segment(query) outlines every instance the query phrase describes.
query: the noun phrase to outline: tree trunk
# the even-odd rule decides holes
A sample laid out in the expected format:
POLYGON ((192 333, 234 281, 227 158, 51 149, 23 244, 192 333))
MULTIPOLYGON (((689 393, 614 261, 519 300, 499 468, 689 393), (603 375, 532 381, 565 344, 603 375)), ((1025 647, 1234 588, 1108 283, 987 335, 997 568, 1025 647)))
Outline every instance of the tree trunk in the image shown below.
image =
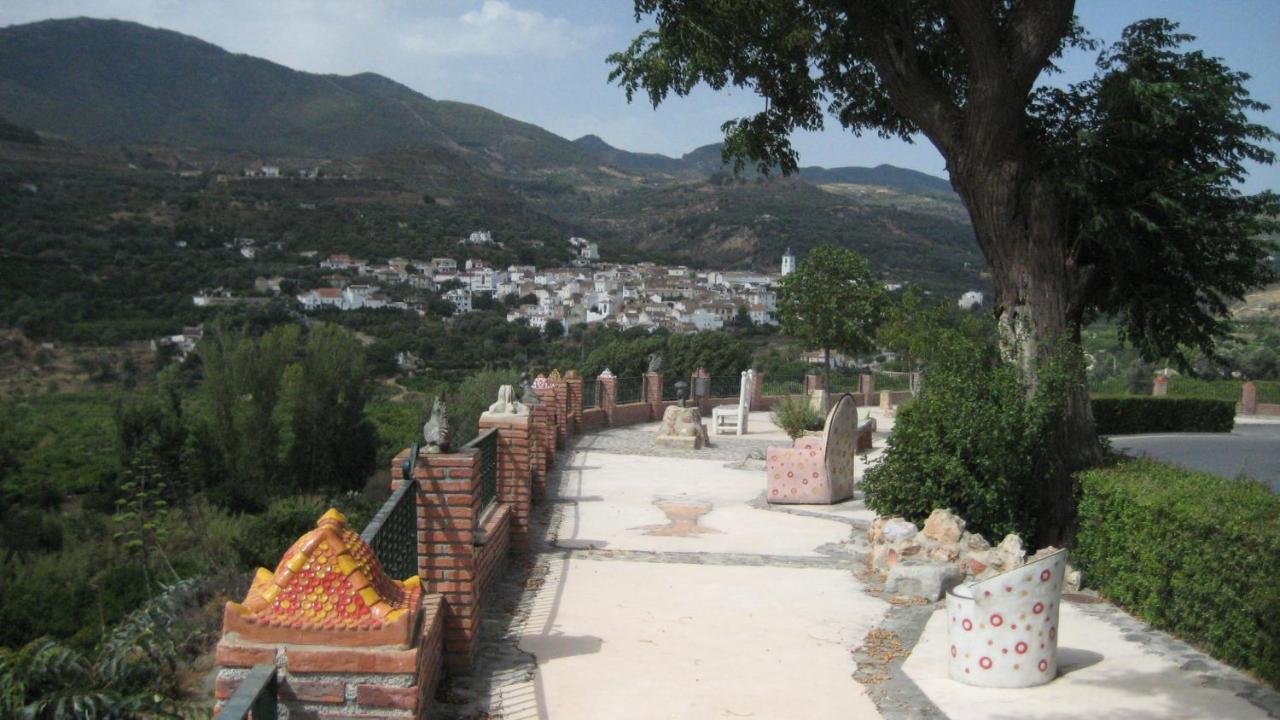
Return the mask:
MULTIPOLYGON (((1079 347, 1081 313, 1076 299, 1081 286, 1063 221, 1065 210, 1050 182, 1038 176, 1030 162, 1007 161, 970 167, 957 167, 951 176, 971 215, 978 241, 990 265, 996 292, 995 313, 1003 354, 1020 368, 1033 392, 1038 385, 1037 365, 1064 348, 1064 341, 1079 347)), ((1034 546, 1070 544, 1076 518, 1073 473, 1101 461, 1101 449, 1098 443, 1086 385, 1081 380, 1070 385, 1060 422, 1055 425, 1053 444, 1054 469, 1041 485, 1036 499, 1040 516, 1034 546)))

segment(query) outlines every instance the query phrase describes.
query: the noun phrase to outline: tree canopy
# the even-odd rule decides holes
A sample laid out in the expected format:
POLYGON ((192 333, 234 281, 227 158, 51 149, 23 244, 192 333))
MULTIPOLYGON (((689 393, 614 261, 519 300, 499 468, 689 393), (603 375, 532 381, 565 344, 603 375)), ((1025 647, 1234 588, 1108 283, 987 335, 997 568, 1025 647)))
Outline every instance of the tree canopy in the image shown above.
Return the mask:
POLYGON ((867 260, 855 252, 824 244, 819 246, 799 264, 796 271, 782 278, 778 293, 778 313, 781 319, 783 332, 824 350, 825 364, 830 367, 829 352, 833 350, 852 355, 873 349, 876 329, 886 313, 887 298, 881 282, 875 277, 867 260))

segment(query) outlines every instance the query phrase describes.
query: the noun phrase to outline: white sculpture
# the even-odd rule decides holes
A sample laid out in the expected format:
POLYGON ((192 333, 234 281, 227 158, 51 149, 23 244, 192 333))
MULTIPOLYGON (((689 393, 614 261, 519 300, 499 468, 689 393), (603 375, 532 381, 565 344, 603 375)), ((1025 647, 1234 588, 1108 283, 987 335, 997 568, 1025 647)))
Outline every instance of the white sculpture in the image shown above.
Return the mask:
POLYGON ((523 415, 528 414, 528 407, 516 399, 514 389, 512 385, 503 385, 499 388, 497 401, 489 406, 488 412, 498 414, 508 414, 523 415))

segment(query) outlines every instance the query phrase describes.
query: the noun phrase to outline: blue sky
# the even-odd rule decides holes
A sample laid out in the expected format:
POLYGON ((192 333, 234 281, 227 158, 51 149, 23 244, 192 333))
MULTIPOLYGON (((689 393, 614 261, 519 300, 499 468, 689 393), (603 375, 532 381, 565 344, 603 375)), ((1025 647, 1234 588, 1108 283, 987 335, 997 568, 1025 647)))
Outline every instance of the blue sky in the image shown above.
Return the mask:
MULTIPOLYGON (((194 35, 236 52, 263 57, 300 70, 346 74, 372 70, 432 97, 473 102, 571 138, 592 132, 623 149, 678 155, 719 138, 722 121, 757 111, 762 102, 751 93, 697 91, 689 97, 669 100, 656 111, 642 100, 628 105, 621 90, 607 83, 606 54, 624 47, 637 30, 630 0, 6 0, 0 7, 0 25, 79 15, 125 19, 194 35)), ((1077 12, 1092 35, 1105 42, 1117 39, 1124 25, 1153 15, 1171 18, 1198 37, 1197 46, 1254 76, 1248 88, 1257 100, 1280 106, 1280 76, 1274 44, 1280 25, 1280 3, 1275 0, 1080 0, 1077 12)), ((892 164, 944 176, 943 161, 928 144, 854 137, 834 123, 825 132, 801 134, 794 139, 802 163, 828 166, 892 164)), ((1255 167, 1245 189, 1280 188, 1280 168, 1255 167)), ((1072 55, 1064 64, 1064 81, 1084 78, 1092 68, 1093 53, 1072 55)), ((1280 129, 1280 109, 1254 119, 1280 129)))

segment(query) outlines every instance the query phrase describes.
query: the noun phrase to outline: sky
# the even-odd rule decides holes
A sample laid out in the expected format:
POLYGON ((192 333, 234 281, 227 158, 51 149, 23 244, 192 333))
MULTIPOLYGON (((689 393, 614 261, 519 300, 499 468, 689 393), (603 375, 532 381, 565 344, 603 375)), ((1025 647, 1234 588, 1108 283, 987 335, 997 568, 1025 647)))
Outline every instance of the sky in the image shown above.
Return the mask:
MULTIPOLYGON (((593 133, 620 149, 677 156, 720 139, 722 122, 759 111, 763 100, 746 90, 713 92, 703 88, 684 98, 670 98, 655 111, 643 97, 628 105, 622 89, 608 83, 607 54, 624 48, 638 30, 631 0, 5 0, 0 5, 0 26, 57 18, 83 16, 130 20, 195 36, 234 52, 262 57, 298 70, 341 74, 377 72, 433 98, 471 102, 538 125, 570 139, 593 133)), ((1117 39, 1125 25, 1146 17, 1169 17, 1198 38, 1194 46, 1253 76, 1247 87, 1256 100, 1280 106, 1280 70, 1273 44, 1280 27, 1280 3, 1275 0, 1078 0, 1077 13, 1092 36, 1107 43, 1117 39)), ((945 177, 944 161, 928 143, 853 136, 831 118, 822 132, 797 134, 793 139, 803 165, 837 166, 891 164, 945 177)), ((1080 80, 1092 73, 1094 54, 1079 52, 1064 59, 1062 81, 1080 80)), ((1280 189, 1280 167, 1253 166, 1244 190, 1280 189)), ((1253 116, 1254 120, 1280 130, 1280 108, 1253 116)))

